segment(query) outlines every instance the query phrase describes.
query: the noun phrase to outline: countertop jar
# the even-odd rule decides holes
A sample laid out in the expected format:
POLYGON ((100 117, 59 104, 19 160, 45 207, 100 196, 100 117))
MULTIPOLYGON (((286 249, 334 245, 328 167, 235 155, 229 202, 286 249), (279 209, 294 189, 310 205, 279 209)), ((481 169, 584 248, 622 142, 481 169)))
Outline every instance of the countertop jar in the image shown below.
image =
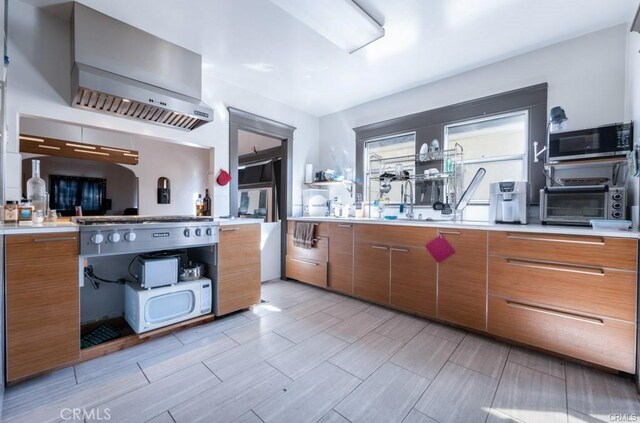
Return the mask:
POLYGON ((4 210, 4 223, 18 223, 18 212, 19 214, 18 205, 18 201, 7 201, 4 210))

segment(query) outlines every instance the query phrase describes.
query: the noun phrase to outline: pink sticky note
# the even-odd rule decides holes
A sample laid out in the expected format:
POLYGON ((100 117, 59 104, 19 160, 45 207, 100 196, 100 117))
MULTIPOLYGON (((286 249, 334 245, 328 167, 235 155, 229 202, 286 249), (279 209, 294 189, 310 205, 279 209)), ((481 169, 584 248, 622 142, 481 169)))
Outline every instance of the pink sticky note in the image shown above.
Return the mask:
POLYGON ((443 236, 439 236, 433 240, 426 245, 426 248, 430 253, 436 262, 440 263, 455 253, 455 250, 449 242, 443 236))

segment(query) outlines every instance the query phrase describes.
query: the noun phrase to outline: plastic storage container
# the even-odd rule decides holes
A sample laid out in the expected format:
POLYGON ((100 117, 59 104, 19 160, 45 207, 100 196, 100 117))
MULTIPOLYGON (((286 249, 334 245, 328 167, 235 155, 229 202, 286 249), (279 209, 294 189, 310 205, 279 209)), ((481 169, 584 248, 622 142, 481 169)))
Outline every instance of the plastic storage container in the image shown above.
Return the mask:
POLYGON ((593 219, 589 221, 591 225, 594 230, 627 230, 632 226, 632 221, 628 220, 617 220, 597 219, 593 219))

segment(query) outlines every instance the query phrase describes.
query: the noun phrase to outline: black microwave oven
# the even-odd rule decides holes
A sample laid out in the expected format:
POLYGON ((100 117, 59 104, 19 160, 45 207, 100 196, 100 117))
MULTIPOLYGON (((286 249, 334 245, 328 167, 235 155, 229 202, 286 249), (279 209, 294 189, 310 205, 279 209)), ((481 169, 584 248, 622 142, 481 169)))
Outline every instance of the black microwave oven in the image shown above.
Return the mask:
POLYGON ((631 122, 626 123, 619 123, 588 129, 555 133, 549 134, 548 149, 549 161, 574 160, 601 157, 607 157, 624 155, 633 148, 633 126, 631 122))

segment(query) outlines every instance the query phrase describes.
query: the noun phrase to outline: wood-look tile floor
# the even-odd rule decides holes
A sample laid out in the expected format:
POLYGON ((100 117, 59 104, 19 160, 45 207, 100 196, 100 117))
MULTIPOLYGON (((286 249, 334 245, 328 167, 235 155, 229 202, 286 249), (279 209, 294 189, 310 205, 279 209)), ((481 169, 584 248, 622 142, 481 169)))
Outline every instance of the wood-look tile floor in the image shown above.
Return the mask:
POLYGON ((2 422, 94 421, 171 423, 221 422, 363 422, 406 423, 429 422, 551 422, 640 421, 640 402, 631 380, 507 344, 299 283, 274 280, 263 285, 264 303, 248 311, 238 313, 29 381, 5 390, 2 422), (74 410, 86 411, 79 421, 72 418, 74 410))

